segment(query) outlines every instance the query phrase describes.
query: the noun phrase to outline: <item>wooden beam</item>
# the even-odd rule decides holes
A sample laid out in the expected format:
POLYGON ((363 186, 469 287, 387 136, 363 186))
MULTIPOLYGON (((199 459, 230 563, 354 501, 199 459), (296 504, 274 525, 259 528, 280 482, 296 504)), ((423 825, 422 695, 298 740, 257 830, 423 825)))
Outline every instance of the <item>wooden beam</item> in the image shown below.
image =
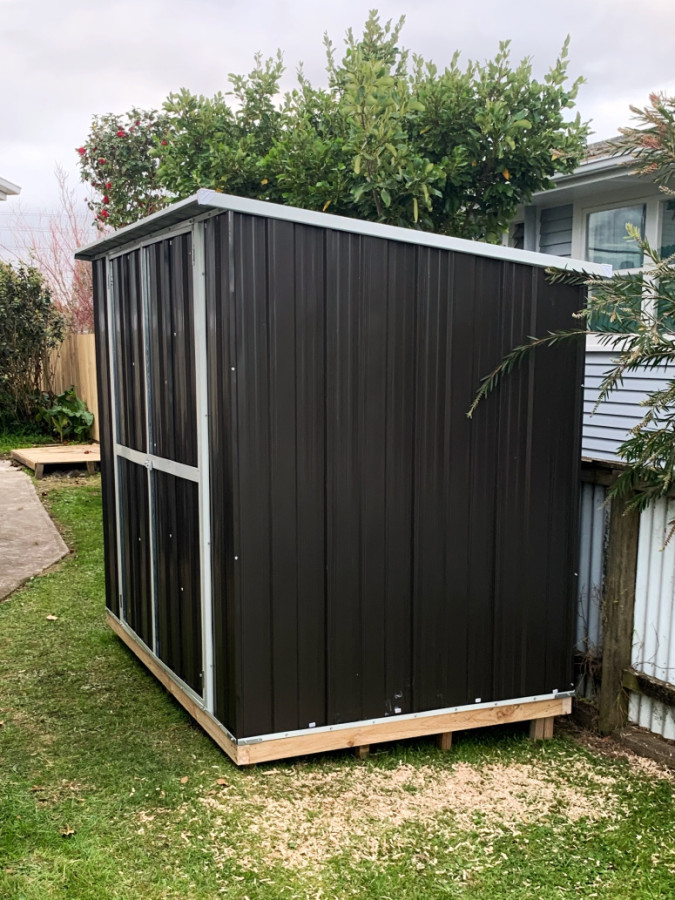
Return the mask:
POLYGON ((450 751, 452 747, 453 732, 446 732, 437 735, 437 743, 440 750, 445 751, 450 751))
POLYGON ((108 623, 121 639, 162 684, 237 765, 247 765, 339 749, 362 748, 378 743, 439 734, 445 735, 455 731, 563 715, 571 713, 572 700, 568 697, 524 702, 492 707, 474 708, 407 719, 394 717, 375 724, 363 723, 331 731, 308 731, 303 734, 264 740, 249 744, 238 744, 232 741, 220 723, 189 696, 162 667, 151 653, 123 628, 117 619, 108 612, 108 623))
POLYGON ((375 724, 358 724, 341 730, 317 732, 266 741, 239 747, 239 762, 243 764, 262 762, 339 749, 399 740, 487 726, 569 714, 571 710, 571 698, 558 698, 503 706, 463 710, 452 713, 445 713, 414 719, 403 719, 392 717, 384 722, 375 724))
POLYGON ((623 671, 622 676, 622 683, 624 688, 641 694, 649 698, 675 709, 675 685, 669 683, 643 673, 638 672, 632 668, 628 668, 623 671))
POLYGON ((602 672, 599 700, 599 729, 602 734, 609 734, 622 727, 627 722, 627 697, 623 687, 622 679, 624 670, 630 666, 632 644, 640 512, 634 509, 628 511, 624 500, 613 500, 611 507, 606 562, 606 576, 604 588, 603 607, 604 626, 602 672))
POLYGON ((530 738, 533 740, 547 740, 553 738, 554 728, 554 717, 548 717, 530 720, 530 738))

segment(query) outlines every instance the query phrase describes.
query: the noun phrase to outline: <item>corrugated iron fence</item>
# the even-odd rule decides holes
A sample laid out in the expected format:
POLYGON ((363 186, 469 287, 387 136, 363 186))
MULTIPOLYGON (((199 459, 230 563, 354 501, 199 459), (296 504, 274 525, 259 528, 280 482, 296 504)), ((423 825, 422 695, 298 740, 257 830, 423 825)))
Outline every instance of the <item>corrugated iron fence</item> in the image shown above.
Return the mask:
POLYGON ((605 504, 606 490, 605 486, 583 482, 581 490, 581 512, 577 618, 576 633, 576 652, 579 672, 577 686, 578 695, 592 700, 596 694, 596 683, 599 677, 602 648, 602 599, 608 517, 608 510, 605 504))
MULTIPOLYGON (((675 684, 675 539, 664 545, 669 523, 675 518, 675 501, 660 500, 646 509, 641 515, 637 566, 632 667, 635 671, 670 684, 675 684)), ((675 709, 656 699, 640 693, 630 692, 629 720, 669 739, 675 740, 675 709)))
MULTIPOLYGON (((629 673, 624 673, 623 685, 629 689, 628 720, 670 740, 675 740, 675 709, 671 702, 665 702, 658 696, 675 695, 675 539, 664 546, 668 525, 675 517, 675 501, 663 500, 649 506, 640 516, 632 628, 632 644, 629 673)), ((610 518, 605 485, 586 482, 581 486, 581 520, 576 640, 578 695, 590 699, 596 698, 600 679, 604 627, 603 596, 607 551, 610 535, 610 518)))

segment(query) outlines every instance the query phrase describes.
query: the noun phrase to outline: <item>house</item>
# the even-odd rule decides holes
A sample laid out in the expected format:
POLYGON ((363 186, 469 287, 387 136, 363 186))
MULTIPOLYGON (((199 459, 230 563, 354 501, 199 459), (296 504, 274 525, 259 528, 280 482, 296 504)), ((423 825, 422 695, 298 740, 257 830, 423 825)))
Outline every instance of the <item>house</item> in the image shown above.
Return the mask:
MULTIPOLYGON (((587 159, 572 173, 555 177, 553 188, 536 194, 513 223, 507 239, 512 246, 595 262, 610 263, 618 271, 639 271, 643 265, 642 251, 635 241, 628 238, 625 224, 630 223, 664 256, 675 253, 675 205, 648 177, 636 175, 626 164, 626 157, 612 155, 612 140, 589 145, 587 159)), ((582 456, 587 459, 586 482, 582 485, 577 628, 577 652, 582 662, 580 672, 591 671, 602 651, 603 631, 617 603, 607 604, 603 583, 610 557, 607 547, 614 540, 602 478, 595 479, 599 467, 618 460, 617 449, 645 413, 640 403, 649 392, 662 387, 673 370, 643 369, 625 374, 624 383, 595 409, 599 383, 615 357, 592 331, 586 338, 582 456)), ((625 603, 634 602, 629 668, 623 671, 623 687, 629 689, 628 720, 666 738, 675 741, 675 703, 663 699, 675 697, 675 540, 663 548, 668 525, 675 517, 675 499, 652 502, 639 516, 639 526, 626 543, 633 543, 633 553, 626 553, 625 603)), ((581 678, 579 692, 593 695, 593 689, 581 678)), ((651 302, 646 295, 641 304, 651 302)))
POLYGON ((20 187, 5 179, 0 176, 0 201, 5 201, 10 195, 18 195, 22 191, 20 187))
MULTIPOLYGON (((635 270, 643 266, 642 252, 635 242, 627 238, 626 223, 634 225, 653 247, 660 248, 666 255, 675 252, 675 207, 649 178, 634 174, 626 164, 626 158, 612 155, 612 141, 602 141, 589 146, 587 159, 572 173, 557 176, 551 189, 535 194, 530 204, 524 207, 511 228, 508 239, 511 246, 612 265, 615 270, 635 270)), ((639 404, 647 393, 659 385, 664 375, 663 371, 655 370, 627 373, 623 387, 615 392, 594 412, 599 384, 603 375, 611 366, 613 353, 601 344, 597 336, 590 334, 587 339, 582 457, 610 461, 617 460, 617 449, 631 428, 643 418, 644 410, 639 404)))

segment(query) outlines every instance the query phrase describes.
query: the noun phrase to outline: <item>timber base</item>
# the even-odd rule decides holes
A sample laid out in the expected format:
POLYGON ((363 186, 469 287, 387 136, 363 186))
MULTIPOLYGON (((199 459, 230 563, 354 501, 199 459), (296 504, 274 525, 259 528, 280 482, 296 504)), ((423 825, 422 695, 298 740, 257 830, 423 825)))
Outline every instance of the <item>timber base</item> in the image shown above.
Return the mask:
POLYGON ((552 739, 554 730, 554 717, 544 717, 532 720, 530 723, 530 738, 533 740, 545 740, 552 739))
POLYGON ((96 467, 100 462, 100 446, 96 443, 89 444, 61 444, 19 449, 11 451, 11 458, 34 471, 36 479, 42 479, 45 466, 71 466, 85 465, 87 470, 88 474, 95 474, 96 467))
POLYGON ((264 740, 249 744, 237 744, 211 714, 204 710, 171 676, 160 662, 119 621, 115 616, 108 612, 108 624, 138 658, 237 765, 247 765, 342 749, 353 749, 360 758, 364 758, 373 744, 437 735, 441 749, 451 749, 452 732, 494 725, 531 721, 530 735, 538 739, 553 736, 553 717, 570 714, 572 703, 571 697, 554 698, 427 715, 417 718, 392 718, 378 723, 363 723, 330 731, 317 731, 264 740))

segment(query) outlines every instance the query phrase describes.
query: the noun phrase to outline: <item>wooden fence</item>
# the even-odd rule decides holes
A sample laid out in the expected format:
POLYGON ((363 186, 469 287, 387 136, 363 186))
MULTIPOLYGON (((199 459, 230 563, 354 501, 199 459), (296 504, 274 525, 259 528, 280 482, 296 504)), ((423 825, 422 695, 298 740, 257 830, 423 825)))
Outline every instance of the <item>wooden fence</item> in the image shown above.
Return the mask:
POLYGON ((89 409, 94 415, 94 422, 91 432, 92 439, 99 440, 98 406, 97 395, 95 340, 94 333, 68 334, 60 347, 52 352, 49 362, 53 377, 52 388, 57 394, 74 385, 79 397, 85 401, 89 409))

